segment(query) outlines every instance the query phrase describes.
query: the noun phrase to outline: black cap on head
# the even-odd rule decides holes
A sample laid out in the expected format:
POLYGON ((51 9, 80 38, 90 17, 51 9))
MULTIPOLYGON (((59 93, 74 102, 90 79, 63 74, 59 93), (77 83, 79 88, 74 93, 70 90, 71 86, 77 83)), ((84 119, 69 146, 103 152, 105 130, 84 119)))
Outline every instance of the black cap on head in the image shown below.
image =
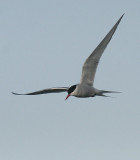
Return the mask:
POLYGON ((71 86, 68 90, 68 94, 72 93, 76 88, 76 85, 71 86))

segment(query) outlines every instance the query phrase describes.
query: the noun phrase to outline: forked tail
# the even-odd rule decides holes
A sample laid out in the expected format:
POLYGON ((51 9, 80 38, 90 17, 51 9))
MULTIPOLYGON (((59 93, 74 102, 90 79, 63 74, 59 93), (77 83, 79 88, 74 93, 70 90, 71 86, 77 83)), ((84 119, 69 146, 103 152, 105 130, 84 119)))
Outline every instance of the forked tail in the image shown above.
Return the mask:
POLYGON ((115 98, 115 97, 104 95, 104 93, 121 93, 123 92, 113 91, 100 90, 100 92, 99 96, 109 97, 114 98, 115 98))

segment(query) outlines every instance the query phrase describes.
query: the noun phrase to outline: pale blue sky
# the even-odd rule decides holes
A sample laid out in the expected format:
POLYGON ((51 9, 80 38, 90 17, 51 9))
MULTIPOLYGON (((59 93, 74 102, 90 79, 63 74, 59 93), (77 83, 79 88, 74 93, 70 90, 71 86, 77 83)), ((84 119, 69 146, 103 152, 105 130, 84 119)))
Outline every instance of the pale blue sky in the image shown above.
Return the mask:
POLYGON ((140 100, 139 96, 140 84, 140 0, 133 1, 121 0, 114 1, 110 0, 103 1, 99 0, 72 0, 68 1, 60 0, 1 0, 0 7, 0 81, 1 85, 0 96, 0 160, 101 160, 140 160, 140 100), (112 95, 117 98, 107 98, 99 97, 83 99, 71 97, 65 102, 66 93, 34 96, 16 96, 11 94, 11 91, 22 93, 34 91, 50 87, 68 87, 79 82, 80 80, 82 66, 85 60, 124 12, 125 14, 103 56, 98 67, 95 82, 95 87, 99 89, 122 91, 124 93, 112 95))

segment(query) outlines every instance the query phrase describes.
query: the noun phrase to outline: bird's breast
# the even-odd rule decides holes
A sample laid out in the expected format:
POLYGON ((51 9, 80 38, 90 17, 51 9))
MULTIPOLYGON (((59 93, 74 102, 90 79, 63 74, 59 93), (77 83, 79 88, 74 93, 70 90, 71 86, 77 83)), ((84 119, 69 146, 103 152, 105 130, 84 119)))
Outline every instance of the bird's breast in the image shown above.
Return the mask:
POLYGON ((84 97, 82 98, 86 97, 90 97, 94 95, 95 93, 94 92, 94 88, 90 86, 83 85, 79 85, 75 88, 77 89, 70 95, 77 97, 84 97))

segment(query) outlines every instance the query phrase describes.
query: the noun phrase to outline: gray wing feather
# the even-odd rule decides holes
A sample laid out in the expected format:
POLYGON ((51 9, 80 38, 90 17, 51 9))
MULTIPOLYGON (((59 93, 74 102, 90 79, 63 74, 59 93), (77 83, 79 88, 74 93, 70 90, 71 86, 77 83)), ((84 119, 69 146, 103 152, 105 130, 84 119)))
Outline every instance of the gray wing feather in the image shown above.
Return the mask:
POLYGON ((79 83, 83 84, 87 84, 92 86, 94 81, 96 71, 100 58, 102 55, 104 51, 111 39, 115 31, 123 16, 124 15, 122 15, 115 25, 113 27, 105 37, 96 48, 86 60, 83 66, 82 71, 81 82, 79 83))
POLYGON ((68 91, 69 88, 67 87, 59 87, 57 88, 50 88, 42 90, 29 93, 24 94, 20 94, 18 93, 12 92, 12 94, 19 95, 36 95, 41 94, 54 93, 64 92, 68 91))

